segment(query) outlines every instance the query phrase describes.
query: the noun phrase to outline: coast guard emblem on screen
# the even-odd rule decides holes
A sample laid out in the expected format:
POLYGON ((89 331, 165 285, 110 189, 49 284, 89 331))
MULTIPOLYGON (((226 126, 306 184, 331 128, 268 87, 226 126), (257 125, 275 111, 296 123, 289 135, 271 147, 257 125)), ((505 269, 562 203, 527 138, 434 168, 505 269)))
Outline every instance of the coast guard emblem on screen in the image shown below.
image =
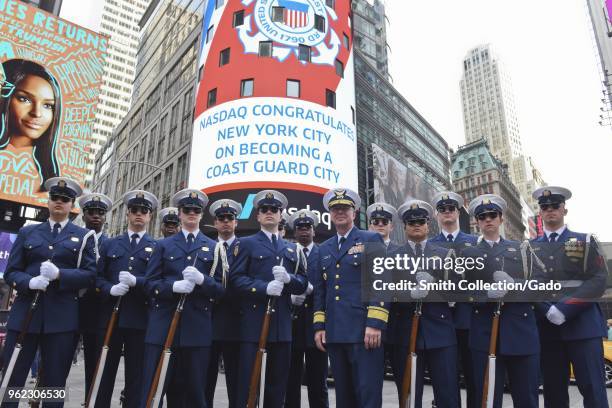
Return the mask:
MULTIPOLYGON (((300 56, 300 45, 310 47, 310 63, 333 66, 341 45, 339 37, 333 27, 338 18, 334 10, 326 6, 324 0, 242 0, 243 5, 248 6, 255 2, 252 14, 245 14, 244 24, 236 28, 240 39, 244 47, 245 55, 250 53, 257 54, 266 53, 282 62, 293 53, 296 59, 300 56)), ((299 61, 306 63, 303 57, 299 61)))

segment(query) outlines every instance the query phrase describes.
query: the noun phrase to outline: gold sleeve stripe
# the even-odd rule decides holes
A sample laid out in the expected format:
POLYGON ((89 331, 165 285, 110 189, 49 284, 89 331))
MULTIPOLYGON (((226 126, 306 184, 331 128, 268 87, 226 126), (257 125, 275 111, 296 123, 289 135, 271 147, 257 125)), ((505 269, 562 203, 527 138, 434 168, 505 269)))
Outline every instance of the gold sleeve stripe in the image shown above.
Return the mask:
POLYGON ((367 317, 370 318, 377 319, 385 322, 386 324, 388 321, 388 312, 385 310, 384 312, 380 310, 377 310, 373 308, 368 309, 368 313, 367 317))
POLYGON ((380 312, 388 314, 390 312, 386 309, 381 307, 373 306, 368 306, 368 310, 370 311, 371 310, 381 311, 380 312))
POLYGON ((325 313, 326 312, 320 311, 314 313, 313 323, 325 323, 326 317, 325 313))

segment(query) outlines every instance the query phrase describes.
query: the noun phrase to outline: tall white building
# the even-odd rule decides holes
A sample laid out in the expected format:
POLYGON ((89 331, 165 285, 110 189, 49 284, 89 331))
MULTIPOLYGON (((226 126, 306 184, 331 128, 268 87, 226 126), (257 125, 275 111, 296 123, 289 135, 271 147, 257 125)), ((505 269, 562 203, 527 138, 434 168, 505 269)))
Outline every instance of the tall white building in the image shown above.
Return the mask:
POLYGON ((89 173, 87 177, 89 183, 93 177, 95 156, 130 109, 133 86, 135 76, 136 56, 139 43, 139 23, 151 0, 101 0, 102 5, 99 26, 96 31, 109 37, 108 59, 104 71, 95 122, 93 126, 93 142, 88 165, 89 173))
POLYGON ((536 209, 537 205, 531 197, 531 192, 542 184, 538 172, 533 166, 531 158, 526 156, 523 149, 512 89, 511 80, 502 63, 490 45, 486 44, 475 47, 468 52, 463 61, 463 74, 460 82, 465 134, 467 144, 483 139, 487 141, 492 154, 508 166, 508 172, 512 181, 531 208, 536 209))

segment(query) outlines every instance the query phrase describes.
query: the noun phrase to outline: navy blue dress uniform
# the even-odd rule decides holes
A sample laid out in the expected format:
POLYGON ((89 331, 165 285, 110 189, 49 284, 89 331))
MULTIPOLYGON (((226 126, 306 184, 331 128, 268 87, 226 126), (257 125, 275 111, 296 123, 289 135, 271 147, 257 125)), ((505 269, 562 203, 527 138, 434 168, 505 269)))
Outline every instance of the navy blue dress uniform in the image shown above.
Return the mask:
MULTIPOLYGON (((237 396, 236 401, 238 407, 244 407, 247 403, 251 375, 258 347, 258 343, 268 299, 267 292, 268 285, 275 279, 272 270, 275 266, 283 266, 289 274, 290 281, 284 284, 281 295, 277 299, 271 318, 267 347, 267 364, 265 376, 264 406, 268 408, 283 407, 290 361, 291 331, 291 294, 301 294, 308 288, 303 262, 299 260, 296 245, 266 231, 262 230, 255 234, 241 239, 231 275, 232 286, 240 297, 240 355, 237 396)), ((280 211, 287 206, 287 198, 277 191, 265 190, 258 193, 254 198, 253 203, 256 209, 263 206, 274 207, 280 211)))
MULTIPOLYGON (((218 375, 220 357, 222 356, 229 406, 231 408, 237 407, 235 403, 238 375, 240 336, 240 310, 239 299, 233 288, 228 287, 224 295, 214 301, 212 314, 213 336, 206 386, 206 399, 208 408, 212 408, 218 375)), ((234 200, 220 199, 211 204, 209 211, 213 217, 228 215, 238 217, 242 210, 242 206, 234 200)), ((218 241, 226 248, 227 257, 231 273, 236 254, 239 250, 241 240, 234 236, 226 241, 218 237, 218 241)))
MULTIPOLYGON (((188 267, 194 267, 205 276, 201 284, 195 284, 187 295, 173 342, 172 351, 165 382, 159 384, 167 398, 168 407, 206 407, 204 386, 206 378, 212 341, 212 314, 213 301, 224 294, 222 260, 223 254, 216 250, 217 243, 198 231, 192 234, 183 228, 179 233, 159 241, 147 266, 145 280, 145 290, 152 300, 145 337, 145 342, 142 397, 141 404, 144 407, 170 326, 182 292, 178 293, 180 285, 185 282, 183 271, 188 267), (215 256, 220 257, 216 268, 212 270, 215 256)), ((205 194, 197 190, 186 189, 178 192, 172 198, 172 204, 180 209, 187 208, 194 208, 202 211, 206 206, 208 199, 205 194)))
MULTIPOLYGON (((329 406, 327 382, 328 370, 328 358, 327 353, 317 349, 314 340, 313 317, 313 294, 311 293, 303 297, 303 305, 293 304, 292 353, 285 406, 287 408, 299 408, 301 404, 301 388, 303 375, 308 393, 309 408, 325 408, 329 406)), ((298 244, 298 248, 302 250, 307 260, 307 275, 310 285, 320 276, 319 265, 319 247, 313 242, 307 248, 298 244)), ((294 229, 299 226, 305 226, 316 228, 319 222, 317 216, 311 211, 305 209, 293 212, 287 224, 294 229)))
MULTIPOLYGON (((100 314, 97 320, 100 345, 101 344, 111 317, 113 309, 121 297, 116 325, 113 331, 103 373, 101 378, 99 391, 95 403, 95 407, 110 407, 119 362, 123 352, 124 359, 125 381, 124 395, 126 407, 137 407, 141 396, 145 330, 148 318, 149 303, 145 291, 145 271, 157 244, 155 240, 144 231, 138 233, 131 231, 128 226, 128 231, 120 236, 107 240, 100 248, 100 256, 97 267, 96 289, 100 297, 100 314), (128 292, 122 295, 115 294, 112 288, 121 283, 130 286, 128 292), (133 276, 131 286, 120 278, 121 271, 127 272, 133 276)), ((123 200, 126 208, 142 207, 152 212, 157 208, 158 200, 153 194, 139 189, 125 193, 123 200)))
MULTIPOLYGON (((459 361, 459 372, 463 374, 463 378, 465 382, 467 398, 466 405, 469 408, 476 407, 476 396, 472 366, 472 360, 469 345, 469 332, 472 310, 472 304, 465 302, 455 302, 451 309, 456 332, 459 361)), ((462 253, 464 249, 476 245, 477 241, 477 237, 473 235, 465 233, 458 229, 458 225, 456 231, 446 231, 442 230, 439 234, 430 239, 429 242, 447 248, 452 248, 458 255, 462 253)), ((444 207, 453 206, 458 212, 464 205, 464 200, 459 194, 449 191, 442 191, 433 196, 432 205, 438 210, 444 207)))
MULTIPOLYGON (((538 408, 538 400, 540 344, 538 336, 534 306, 502 291, 488 292, 476 295, 478 299, 483 301, 474 304, 469 335, 477 402, 477 407, 481 404, 489 354, 489 349, 493 318, 496 308, 500 305, 499 328, 496 351, 496 362, 493 407, 502 407, 505 378, 507 374, 514 407, 538 408)), ((504 280, 509 282, 530 279, 538 279, 543 272, 531 263, 531 256, 519 241, 507 240, 501 237, 498 242, 490 242, 480 236, 477 246, 463 250, 462 255, 468 257, 482 257, 485 267, 480 271, 475 269, 467 276, 468 280, 481 280, 487 282, 500 281, 504 280)), ((476 217, 489 213, 503 214, 507 207, 506 201, 492 193, 476 197, 469 205, 469 213, 476 217)))
MULTIPOLYGON (((85 395, 89 393, 89 389, 96 365, 98 356, 98 320, 100 299, 96 292, 95 281, 91 286, 79 294, 79 332, 75 339, 75 347, 78 347, 80 335, 82 337, 85 369, 85 395)), ((106 212, 112 205, 112 200, 106 195, 99 193, 89 193, 81 196, 78 201, 80 206, 83 211, 90 209, 98 209, 106 212)), ((99 259, 99 249, 104 242, 108 240, 108 236, 102 232, 95 234, 96 242, 96 259, 99 259)))
POLYGON ((180 224, 180 220, 178 214, 178 208, 174 207, 166 207, 159 211, 159 212, 158 216, 161 222, 161 223, 166 224, 170 223, 172 224, 179 225, 180 224))
MULTIPOLYGON (((333 236, 319 246, 319 266, 320 276, 315 280, 314 299, 314 332, 325 330, 327 349, 335 382, 337 407, 380 407, 382 403, 382 391, 384 371, 384 347, 365 349, 364 339, 366 327, 381 330, 384 337, 389 315, 387 303, 375 301, 366 303, 362 301, 361 285, 362 263, 366 262, 364 253, 366 243, 374 255, 379 251, 375 248, 380 247, 381 257, 385 254, 384 244, 380 234, 361 230, 354 227, 343 237, 333 236)), ((332 189, 325 194, 323 202, 326 209, 338 205, 348 205, 359 209, 361 201, 358 194, 348 189, 332 189)))
MULTIPOLYGON (((534 240, 532 244, 538 256, 546 266, 546 278, 558 281, 570 292, 556 301, 544 302, 537 305, 539 331, 542 344, 542 365, 545 407, 569 407, 568 389, 571 364, 578 388, 584 399, 584 407, 608 407, 604 378, 603 348, 601 338, 606 336, 606 324, 598 303, 583 299, 596 299, 602 295, 606 287, 607 267, 596 240, 590 234, 578 233, 570 230, 565 226, 556 231, 547 231, 545 226, 545 235, 534 240)), ((556 206, 562 204, 572 196, 570 190, 560 187, 548 186, 537 190, 532 194, 541 206, 556 206)))
MULTIPOLYGON (((421 313, 416 341, 417 364, 416 371, 416 389, 411 391, 415 393, 415 408, 421 408, 422 402, 425 366, 428 367, 432 383, 436 406, 440 408, 455 408, 459 406, 459 397, 457 371, 457 344, 452 312, 447 302, 422 302, 421 313)), ((409 356, 409 348, 412 330, 412 322, 418 302, 394 302, 392 306, 387 342, 390 348, 390 358, 395 382, 400 396, 406 361, 409 356)), ((389 257, 406 254, 411 257, 439 258, 443 260, 451 254, 448 248, 438 246, 426 241, 418 243, 409 241, 396 251, 387 253, 389 257)), ((404 223, 415 220, 429 220, 433 210, 429 204, 420 200, 409 200, 397 209, 404 223)), ((449 271, 422 268, 418 271, 428 273, 435 282, 452 278, 449 271)), ((398 276, 396 270, 396 278, 411 279, 416 276, 407 271, 402 271, 403 276, 398 276)))
MULTIPOLYGON (((7 326, 8 331, 3 352, 4 371, 5 373, 24 320, 37 291, 30 289, 30 284, 33 279, 46 279, 42 272, 42 264, 49 261, 59 269, 58 278, 49 282, 44 292, 40 292, 38 303, 28 327, 22 350, 17 360, 8 385, 12 387, 23 387, 38 346, 41 350, 41 361, 44 372, 40 383, 40 387, 64 387, 71 365, 74 348, 74 339, 79 327, 78 306, 78 291, 90 287, 95 278, 95 247, 94 232, 77 226, 67 219, 60 223, 55 223, 50 220, 37 225, 25 226, 20 230, 10 253, 4 277, 6 283, 14 288, 18 293, 9 315, 7 326)), ((51 196, 66 197, 72 201, 82 192, 77 182, 63 177, 55 177, 45 181, 45 187, 51 196)), ((45 406, 63 406, 62 402, 45 406)), ((2 406, 18 406, 6 403, 2 406)))

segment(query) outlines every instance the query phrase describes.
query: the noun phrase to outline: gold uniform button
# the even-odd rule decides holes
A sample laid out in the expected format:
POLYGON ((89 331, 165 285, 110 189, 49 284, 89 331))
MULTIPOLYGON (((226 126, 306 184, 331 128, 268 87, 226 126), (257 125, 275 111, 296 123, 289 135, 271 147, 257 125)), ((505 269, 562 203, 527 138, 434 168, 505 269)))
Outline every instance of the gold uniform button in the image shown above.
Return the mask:
POLYGON ((526 313, 524 313, 524 317, 527 317, 529 315, 526 313))
POLYGON ((335 276, 336 279, 339 279, 340 277, 339 273, 338 275, 337 273, 335 276))
POLYGON ((380 306, 384 306, 386 304, 384 302, 380 302, 380 306))
POLYGON ((251 290, 251 292, 256 292, 256 288, 253 287, 251 290))
POLYGON ((159 294, 159 290, 156 289, 155 292, 156 296, 157 295, 159 294))
POLYGON ((187 260, 191 260, 191 256, 189 256, 188 255, 187 260))
POLYGON ((259 258, 260 259, 262 259, 264 257, 260 255, 259 258))
POLYGON ((354 255, 354 258, 357 258, 358 256, 359 255, 354 255))
POLYGON ((51 245, 49 245, 49 249, 52 250, 53 250, 53 246, 51 245))
POLYGON ((339 269, 340 268, 340 264, 336 264, 336 268, 339 269))
POLYGON ((306 307, 307 309, 308 305, 307 302, 306 304, 305 302, 304 307, 306 307))
POLYGON ((444 314, 441 314, 441 318, 444 319, 445 315, 444 317, 444 314))
POLYGON ((335 285, 335 289, 338 290, 339 289, 339 285, 335 285))
POLYGON ((339 301, 340 299, 339 295, 338 297, 337 295, 335 298, 336 301, 339 301))
POLYGON ((170 259, 173 260, 175 258, 172 256, 170 256, 170 259))
POLYGON ((128 266, 128 270, 132 270, 132 269, 131 265, 129 268, 128 266))
POLYGON ((134 257, 133 256, 128 259, 133 260, 134 260, 134 257))
POLYGON ((549 259, 553 260, 554 258, 555 257, 551 255, 550 257, 549 255, 549 259))
POLYGON ((278 261, 280 259, 277 255, 276 258, 278 261))
POLYGON ((253 308, 256 308, 256 306, 257 305, 253 304, 253 308))
POLYGON ((476 314, 480 313, 479 312, 477 309, 473 312, 476 314))

